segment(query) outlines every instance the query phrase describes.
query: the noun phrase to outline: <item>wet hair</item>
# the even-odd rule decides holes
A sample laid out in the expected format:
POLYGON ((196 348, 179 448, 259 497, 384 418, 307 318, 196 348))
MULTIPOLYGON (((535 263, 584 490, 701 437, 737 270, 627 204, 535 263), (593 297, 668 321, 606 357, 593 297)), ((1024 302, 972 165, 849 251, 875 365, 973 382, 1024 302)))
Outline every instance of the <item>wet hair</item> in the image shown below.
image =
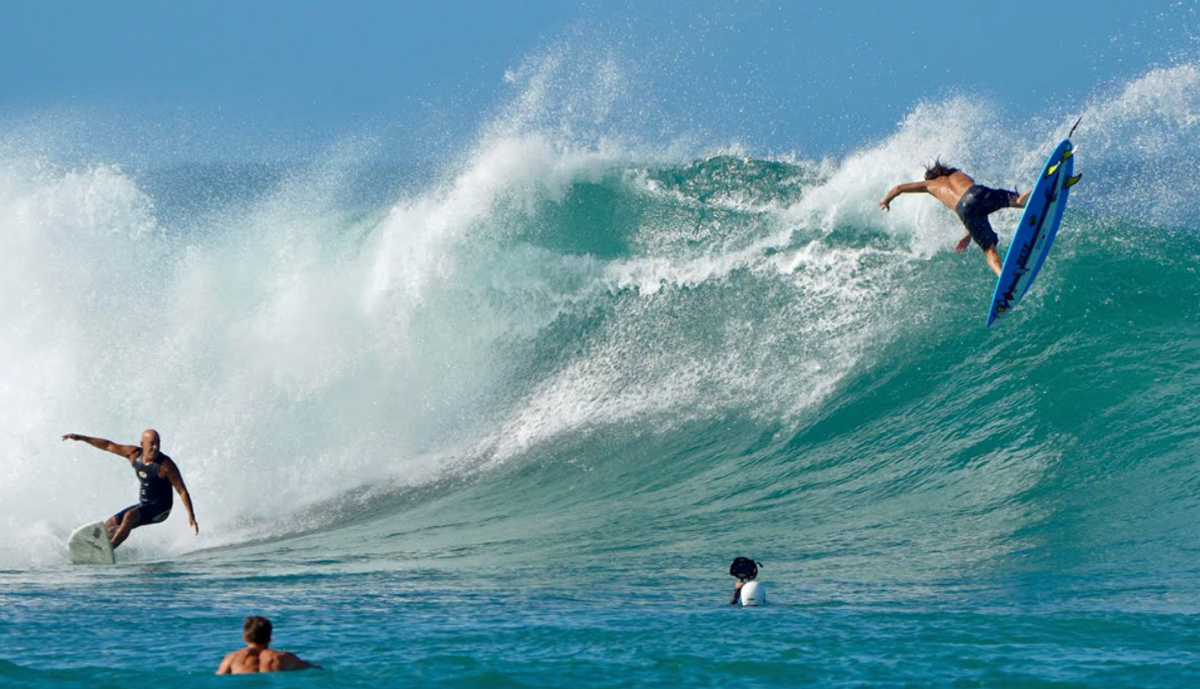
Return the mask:
POLYGON ((936 159, 932 166, 926 166, 925 180, 931 180, 943 176, 947 176, 959 171, 959 169, 941 164, 940 159, 936 159))
POLYGON ((758 567, 762 566, 761 564, 752 559, 744 557, 735 558, 730 567, 730 575, 734 576, 743 582, 752 580, 756 578, 758 571, 758 567))
POLYGON ((272 632, 272 623, 267 619, 260 616, 251 616, 245 618, 243 626, 244 638, 248 642, 265 646, 269 644, 272 632))

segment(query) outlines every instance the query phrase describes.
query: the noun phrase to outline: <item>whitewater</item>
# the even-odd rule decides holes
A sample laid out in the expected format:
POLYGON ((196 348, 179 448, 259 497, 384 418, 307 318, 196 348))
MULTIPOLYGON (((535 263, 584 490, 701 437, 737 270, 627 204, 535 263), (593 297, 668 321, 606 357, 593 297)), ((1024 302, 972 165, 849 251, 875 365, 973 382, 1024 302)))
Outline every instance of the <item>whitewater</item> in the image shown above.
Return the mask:
MULTIPOLYGON (((1200 517, 1200 201, 1200 64, 1154 68, 1076 108, 1016 122, 1001 105, 963 93, 917 103, 890 134, 836 159, 762 154, 732 142, 651 141, 627 131, 620 64, 602 61, 581 81, 570 62, 535 58, 507 75, 512 98, 433 169, 378 176, 368 147, 350 140, 310 164, 136 166, 115 159, 78 162, 21 129, 0 138, 0 686, 206 686, 222 655, 240 644, 241 617, 259 613, 274 620, 277 644, 327 668, 286 681, 331 686, 667 686, 694 685, 1187 687, 1198 672, 1200 517), (885 215, 874 202, 938 155, 988 185, 1026 188, 1050 148, 1080 114, 1076 171, 1082 171, 1051 257, 1018 309, 994 329, 983 328, 994 280, 977 250, 953 254, 960 222, 930 198, 901 197, 885 215), (58 438, 73 431, 129 443, 153 426, 188 480, 202 534, 193 538, 180 507, 165 524, 136 530, 113 568, 71 567, 65 559, 65 535, 136 500, 136 485, 120 459, 58 438), (770 605, 754 610, 728 607, 729 561, 740 554, 759 559, 770 605)), ((1005 248, 1018 212, 992 216, 1005 248)))

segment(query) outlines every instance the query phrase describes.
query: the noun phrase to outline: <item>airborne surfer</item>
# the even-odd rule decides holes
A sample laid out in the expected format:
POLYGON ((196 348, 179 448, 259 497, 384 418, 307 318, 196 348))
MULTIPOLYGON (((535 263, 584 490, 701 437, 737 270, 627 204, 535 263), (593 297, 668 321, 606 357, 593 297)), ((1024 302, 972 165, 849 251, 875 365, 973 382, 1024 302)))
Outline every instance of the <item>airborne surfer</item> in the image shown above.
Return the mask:
POLYGON ((102 438, 96 438, 72 433, 64 435, 61 439, 84 442, 98 449, 118 455, 126 459, 134 469, 140 481, 139 502, 122 510, 104 522, 113 549, 117 548, 128 536, 131 530, 144 525, 160 523, 167 519, 173 504, 172 487, 177 491, 188 513, 189 524, 198 536, 199 531, 189 493, 177 466, 171 458, 160 451, 160 437, 157 431, 148 428, 141 436, 141 446, 121 445, 102 438))
POLYGON ((890 211, 889 205, 898 195, 906 193, 929 193, 955 212, 966 227, 967 231, 954 248, 959 254, 966 249, 972 239, 978 244, 985 254, 988 265, 997 275, 1001 274, 1002 264, 996 249, 998 238, 988 219, 988 215, 1003 208, 1023 208, 1030 194, 991 188, 978 184, 968 175, 956 168, 944 165, 938 160, 931 166, 926 166, 925 180, 898 185, 889 190, 886 196, 877 202, 883 211, 890 211))

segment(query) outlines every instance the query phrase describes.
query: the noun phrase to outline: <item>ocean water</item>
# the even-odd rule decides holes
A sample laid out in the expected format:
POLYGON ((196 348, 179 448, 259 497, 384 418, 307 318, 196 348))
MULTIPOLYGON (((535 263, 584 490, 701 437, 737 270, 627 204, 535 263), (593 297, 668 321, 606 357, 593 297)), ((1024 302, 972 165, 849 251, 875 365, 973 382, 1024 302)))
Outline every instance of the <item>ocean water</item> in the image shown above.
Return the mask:
MULTIPOLYGON (((565 105, 546 86, 564 78, 553 62, 512 75, 519 93, 466 143, 429 167, 382 166, 350 144, 309 164, 149 165, 77 160, 9 138, 0 148, 0 687, 225 686, 213 673, 223 654, 240 646, 241 618, 260 613, 275 622, 275 644, 326 669, 245 681, 303 686, 622 687, 630 686, 1191 687, 1200 675, 1200 279, 1199 66, 1190 63, 1146 72, 1075 111, 1015 122, 1000 105, 962 96, 915 104, 893 133, 833 160, 625 136, 601 101, 565 105), (1078 113, 1078 186, 1040 280, 1009 319, 984 329, 993 280, 978 250, 953 254, 959 222, 931 198, 901 197, 885 215, 873 203, 890 185, 914 178, 934 154, 997 187, 1027 184, 1078 113), (145 427, 157 427, 192 491, 201 533, 193 538, 180 505, 166 524, 135 530, 114 567, 69 566, 62 543, 72 529, 134 502, 137 485, 120 459, 58 438, 71 431, 132 443, 145 427), (761 560, 767 607, 729 607, 729 561, 741 554, 761 560)), ((1005 246, 1018 216, 1011 210, 992 217, 1005 246)))

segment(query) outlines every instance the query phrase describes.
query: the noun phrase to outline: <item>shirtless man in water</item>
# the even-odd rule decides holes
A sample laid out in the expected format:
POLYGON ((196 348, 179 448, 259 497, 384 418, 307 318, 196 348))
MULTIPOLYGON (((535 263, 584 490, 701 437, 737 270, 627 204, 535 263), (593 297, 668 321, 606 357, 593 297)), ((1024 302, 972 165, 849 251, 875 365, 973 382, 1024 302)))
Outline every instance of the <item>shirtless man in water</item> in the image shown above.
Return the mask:
POLYGON ((272 623, 264 617, 253 616, 245 618, 243 626, 243 638, 247 645, 245 648, 229 653, 222 661, 216 674, 238 674, 264 672, 273 672, 311 668, 321 669, 320 666, 306 662, 291 653, 269 648, 272 630, 272 623))
POLYGON ((936 160, 934 165, 926 168, 925 180, 903 184, 893 187, 878 203, 882 210, 889 211, 889 205, 898 195, 906 193, 929 193, 955 212, 968 230, 955 247, 955 252, 962 253, 973 239, 985 253, 989 267, 999 276, 1003 267, 996 250, 998 239, 988 220, 988 215, 1003 208, 1024 208, 1029 192, 1020 195, 1016 192, 989 188, 978 184, 969 176, 956 168, 945 166, 936 160))
POLYGON ((160 437, 157 431, 148 428, 141 436, 141 446, 121 445, 108 440, 71 433, 64 435, 61 439, 84 442, 96 448, 125 458, 135 471, 140 482, 139 503, 123 509, 104 523, 114 549, 121 545, 135 527, 164 522, 169 515, 173 504, 172 487, 177 491, 188 513, 189 524, 198 536, 199 531, 189 493, 177 466, 171 458, 160 451, 160 437))

